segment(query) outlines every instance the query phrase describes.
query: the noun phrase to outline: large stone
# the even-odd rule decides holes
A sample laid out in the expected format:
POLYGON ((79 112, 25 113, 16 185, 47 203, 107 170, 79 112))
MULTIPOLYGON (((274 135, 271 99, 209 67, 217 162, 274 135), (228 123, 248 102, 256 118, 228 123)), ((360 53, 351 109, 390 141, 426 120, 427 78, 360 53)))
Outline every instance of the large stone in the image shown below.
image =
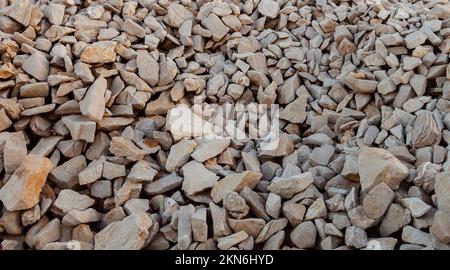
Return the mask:
POLYGON ((117 221, 110 224, 105 228, 96 234, 94 239, 95 243, 94 248, 97 250, 138 250, 142 248, 146 242, 146 240, 149 235, 149 230, 153 224, 152 218, 147 213, 141 213, 128 216, 121 221, 117 221))
POLYGON ((149 53, 141 50, 137 52, 136 63, 138 70, 138 72, 139 76, 151 86, 155 86, 158 83, 159 79, 159 64, 157 61, 158 59, 155 60, 149 53))
POLYGON ((371 189, 368 194, 364 197, 363 206, 366 213, 368 217, 375 219, 382 217, 385 213, 394 199, 395 194, 386 184, 382 182, 371 189))
POLYGON ((264 16, 266 16, 272 19, 277 17, 278 13, 280 9, 279 5, 276 1, 272 0, 263 0, 259 2, 258 8, 258 12, 262 14, 264 16))
POLYGON ((350 76, 345 79, 345 84, 356 93, 365 94, 369 94, 373 93, 377 90, 378 82, 379 81, 374 81, 362 79, 357 79, 352 76, 350 76))
POLYGON ((167 13, 165 17, 164 18, 164 22, 173 27, 178 28, 181 26, 184 21, 190 20, 194 20, 195 18, 194 14, 188 9, 181 4, 177 4, 173 3, 175 4, 170 4, 167 9, 167 13))
POLYGON ((211 196, 216 203, 221 202, 224 197, 227 193, 232 191, 239 192, 246 186, 252 189, 256 187, 262 177, 262 173, 257 173, 250 171, 243 171, 245 172, 232 174, 226 176, 215 184, 211 191, 211 196))
POLYGON ((60 210, 64 214, 68 213, 73 210, 84 211, 95 203, 93 199, 86 195, 82 195, 72 190, 68 189, 64 189, 59 193, 58 197, 55 201, 53 206, 60 210))
POLYGON ((306 222, 301 223, 292 231, 290 235, 290 239, 295 246, 301 249, 311 248, 315 246, 317 230, 313 222, 309 221, 304 221, 306 222))
POLYGON ((198 161, 199 162, 203 162, 222 153, 230 144, 230 139, 205 139, 199 144, 191 155, 191 157, 198 161))
POLYGON ((437 144, 441 141, 441 132, 439 127, 434 119, 433 114, 429 111, 422 110, 418 112, 412 130, 412 143, 416 148, 420 148, 432 145, 437 144))
POLYGON ((346 229, 345 234, 345 244, 348 246, 352 246, 356 248, 362 248, 366 246, 368 241, 366 232, 362 229, 355 226, 351 226, 346 229))
POLYGON ((222 22, 218 16, 212 13, 202 21, 202 25, 212 33, 212 40, 216 42, 220 41, 223 38, 227 35, 230 29, 222 22))
POLYGON ((203 164, 196 161, 190 161, 189 163, 185 164, 182 168, 184 179, 182 186, 182 190, 186 192, 189 195, 194 195, 208 189, 212 188, 215 184, 219 178, 216 174, 210 171, 203 166, 203 164))
POLYGON ((87 166, 85 157, 81 155, 75 157, 52 169, 50 173, 50 178, 58 187, 63 188, 72 188, 79 183, 78 174, 83 171, 87 166))
POLYGON ((379 231, 381 236, 384 237, 388 236, 396 232, 406 225, 410 223, 411 219, 411 213, 408 209, 404 208, 401 205, 393 203, 395 204, 391 204, 386 214, 381 223, 379 231))
POLYGON ((433 235, 443 243, 448 244, 450 243, 450 215, 448 212, 440 211, 441 210, 437 211, 434 217, 433 224, 430 229, 430 233, 433 235))
POLYGON ((27 154, 27 150, 25 138, 21 132, 10 133, 7 139, 3 149, 3 154, 4 166, 5 172, 10 174, 14 172, 20 165, 27 154))
POLYGON ((408 168, 403 164, 394 156, 386 150, 379 148, 370 148, 368 147, 363 149, 359 155, 358 162, 359 173, 362 191, 367 192, 379 183, 384 182, 391 190, 397 190, 400 184, 409 174, 408 168))
POLYGON ((49 74, 50 64, 46 57, 42 53, 38 52, 36 52, 26 59, 22 65, 22 68, 25 72, 29 74, 35 78, 40 81, 46 81, 49 74))
POLYGON ((86 47, 83 51, 80 58, 83 62, 91 64, 103 64, 107 63, 114 62, 116 58, 116 54, 115 50, 117 43, 113 41, 98 41, 86 47))
POLYGON ((29 154, 23 159, 20 165, 15 171, 14 173, 6 183, 0 190, 0 199, 5 207, 10 211, 22 210, 31 208, 39 202, 39 196, 45 184, 48 175, 53 166, 52 162, 49 159, 42 156, 29 154))
POLYGON ((411 197, 413 198, 406 198, 402 200, 402 204, 410 210, 413 217, 420 217, 426 214, 431 208, 432 207, 421 200, 422 199, 415 197, 411 197))
POLYGON ((13 19, 21 24, 25 27, 29 25, 32 15, 33 10, 37 7, 30 1, 28 0, 15 0, 10 6, 4 7, 4 8, 0 10, 0 13, 9 17, 13 19))
POLYGON ((266 188, 270 191, 281 196, 283 198, 287 199, 304 190, 311 184, 315 181, 314 180, 310 172, 307 172, 302 174, 293 176, 286 178, 276 177, 272 179, 271 184, 266 188))
POLYGON ((109 149, 111 153, 117 156, 124 157, 125 157, 130 160, 135 161, 141 160, 145 158, 146 152, 135 145, 132 140, 117 136, 116 136, 114 137, 113 137, 110 143, 110 147, 109 149))
POLYGON ((83 140, 87 142, 94 142, 96 129, 96 123, 88 118, 81 115, 70 115, 68 116, 64 116, 61 121, 63 122, 65 126, 69 129, 71 136, 73 140, 83 140))
POLYGON ((83 98, 79 103, 80 110, 82 114, 91 120, 97 121, 102 120, 105 109, 105 98, 104 98, 107 86, 107 80, 100 75, 95 81, 89 88, 85 94, 83 98))
POLYGON ((408 49, 414 49, 419 46, 423 44, 427 39, 427 35, 420 31, 416 31, 407 35, 404 40, 405 44, 408 49))
POLYGON ((436 195, 437 201, 437 206, 439 210, 441 210, 445 211, 450 214, 450 172, 441 172, 436 175, 435 180, 434 190, 436 195))
POLYGON ((176 171, 177 169, 181 167, 188 161, 191 154, 194 150, 197 145, 196 141, 183 139, 171 147, 166 163, 166 170, 170 172, 176 171))

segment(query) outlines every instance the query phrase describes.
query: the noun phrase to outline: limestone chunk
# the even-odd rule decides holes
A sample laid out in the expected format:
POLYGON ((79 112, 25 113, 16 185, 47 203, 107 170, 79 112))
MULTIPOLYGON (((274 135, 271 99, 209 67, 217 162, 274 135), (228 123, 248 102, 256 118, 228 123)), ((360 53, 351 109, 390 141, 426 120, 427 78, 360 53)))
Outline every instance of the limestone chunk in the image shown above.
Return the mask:
POLYGON ((90 163, 85 169, 78 174, 79 184, 81 185, 85 185, 90 184, 98 180, 102 176, 103 166, 103 161, 101 160, 95 160, 90 163))
POLYGON ((240 243, 246 239, 247 239, 248 235, 246 232, 242 231, 235 233, 228 236, 223 237, 218 239, 218 242, 217 247, 222 250, 227 250, 234 246, 238 245, 240 243))
POLYGON ((219 178, 215 174, 204 167, 203 164, 195 161, 190 161, 182 167, 183 177, 184 175, 184 180, 182 186, 182 190, 186 192, 189 195, 194 195, 208 189, 212 188, 216 183, 219 178))
POLYGON ((226 36, 230 29, 222 22, 218 16, 214 14, 211 14, 203 20, 202 21, 202 25, 212 33, 212 38, 215 42, 219 41, 226 36))
POLYGON ((441 211, 437 211, 434 217, 433 225, 432 225, 430 229, 430 233, 433 235, 443 243, 447 244, 450 243, 450 214, 447 212, 441 211))
POLYGON ((200 208, 195 211, 195 212, 191 217, 191 223, 193 236, 193 240, 195 241, 202 242, 206 242, 208 238, 208 234, 207 213, 207 209, 205 208, 200 208))
POLYGON ((62 117, 62 121, 67 128, 69 129, 71 136, 73 140, 84 140, 87 142, 94 142, 95 136, 96 127, 96 123, 81 115, 70 115, 62 117))
POLYGON ((36 6, 31 2, 28 0, 18 0, 13 2, 10 6, 4 7, 4 8, 0 10, 0 13, 9 17, 13 19, 21 24, 26 27, 30 24, 30 21, 32 16, 33 10, 36 6))
POLYGON ((258 7, 258 12, 262 14, 264 16, 266 16, 273 19, 277 17, 279 12, 280 8, 277 2, 272 0, 263 0, 259 2, 258 7))
POLYGON ((395 157, 387 151, 383 149, 366 147, 360 152, 358 160, 358 164, 361 187, 364 192, 368 191, 378 184, 384 182, 391 190, 397 190, 400 184, 409 174, 407 167, 403 164, 395 157))
POLYGON ((378 82, 376 81, 367 80, 363 79, 358 79, 351 76, 350 76, 345 79, 345 84, 352 90, 356 93, 367 94, 369 94, 373 93, 377 90, 378 82))
POLYGON ((70 211, 63 217, 62 222, 63 225, 70 226, 72 227, 77 226, 81 224, 84 224, 96 222, 100 220, 102 215, 94 209, 93 208, 89 208, 85 210, 77 210, 75 209, 70 211))
POLYGON ((110 144, 110 148, 109 148, 111 153, 117 156, 124 157, 133 161, 135 161, 142 160, 146 154, 145 151, 137 147, 131 140, 123 138, 123 137, 116 136, 114 137, 113 137, 110 144))
POLYGON ((231 230, 228 224, 226 210, 218 206, 212 202, 211 203, 210 201, 209 206, 211 213, 212 221, 212 225, 214 238, 219 238, 231 234, 231 230))
POLYGON ((141 213, 128 216, 121 221, 117 221, 112 223, 95 235, 94 240, 95 244, 94 246, 95 250, 138 250, 143 247, 149 234, 149 230, 153 224, 153 221, 149 215, 145 213, 141 213))
POLYGON ((165 17, 164 16, 164 21, 169 25, 173 27, 179 28, 185 20, 193 20, 194 18, 194 14, 188 9, 182 5, 178 4, 174 3, 176 4, 170 4, 167 9, 167 13, 165 17))
POLYGON ((178 218, 178 229, 177 227, 178 235, 178 244, 177 246, 179 250, 184 250, 188 249, 193 239, 192 238, 192 229, 191 218, 195 211, 195 207, 194 206, 190 204, 190 205, 181 206, 179 211, 178 218))
POLYGON ((224 207, 233 218, 237 218, 239 219, 244 217, 248 214, 250 209, 248 205, 246 204, 245 199, 241 197, 238 193, 234 192, 228 192, 223 200, 223 205, 224 207))
POLYGON ((375 219, 382 217, 389 207, 391 203, 394 199, 395 194, 383 181, 381 183, 372 188, 366 196, 365 196, 363 204, 364 210, 368 217, 375 219))
POLYGON ((314 246, 316 242, 316 236, 317 232, 316 228, 312 222, 310 221, 306 221, 302 223, 301 223, 297 226, 295 228, 290 234, 290 238, 292 242, 297 248, 304 249, 314 247, 314 246))
POLYGON ((300 96, 292 102, 287 105, 280 113, 280 118, 288 121, 292 123, 302 123, 304 122, 306 118, 306 114, 307 98, 306 96, 300 96))
POLYGON ((314 180, 310 172, 307 172, 302 174, 293 176, 286 178, 276 177, 272 179, 271 184, 266 188, 270 191, 281 196, 281 198, 287 199, 304 190, 311 184, 315 181, 314 180))
POLYGON ((151 55, 146 52, 142 51, 138 51, 137 53, 136 62, 138 68, 139 76, 144 80, 151 86, 155 86, 158 83, 159 79, 159 65, 157 61, 151 55))
POLYGON ((5 207, 10 211, 22 210, 31 208, 39 202, 39 196, 45 184, 47 176, 52 168, 52 164, 50 160, 44 157, 30 154, 24 157, 20 164, 8 181, 0 190, 0 199, 5 207))
POLYGON ((19 167, 23 160, 27 155, 27 151, 26 142, 23 134, 19 132, 15 132, 10 134, 7 138, 3 150, 3 156, 4 166, 5 172, 11 174, 19 167))
POLYGON ((40 81, 44 81, 48 79, 47 78, 49 73, 50 66, 49 62, 45 56, 41 53, 39 52, 35 52, 30 56, 26 59, 22 65, 22 69, 27 73, 34 77, 35 78, 40 81))
POLYGON ((440 143, 441 137, 441 133, 435 120, 432 113, 428 111, 423 110, 423 111, 418 112, 413 126, 412 133, 412 142, 415 147, 420 148, 431 145, 440 143))
POLYGON ((200 145, 196 147, 194 151, 191 155, 192 158, 199 162, 203 162, 222 153, 230 144, 230 139, 204 139, 200 144, 200 145))
POLYGON ((427 39, 427 35, 420 31, 416 31, 412 33, 411 33, 406 36, 404 40, 405 44, 408 49, 414 49, 419 46, 423 44, 427 39))
POLYGON ((127 178, 135 182, 149 182, 153 181, 154 177, 157 175, 158 171, 152 167, 150 163, 144 160, 139 160, 141 161, 136 162, 131 169, 130 173, 128 174, 127 178))
POLYGON ((146 185, 144 189, 147 194, 152 195, 161 194, 174 189, 182 185, 182 183, 184 180, 183 178, 178 176, 174 173, 172 173, 168 175, 152 182, 152 183, 146 185))
POLYGON ((246 186, 252 189, 258 184, 262 176, 262 174, 249 171, 245 171, 240 173, 231 174, 216 182, 214 186, 211 191, 211 196, 216 203, 221 202, 224 197, 227 193, 232 191, 239 192, 246 186))
POLYGON ((420 217, 426 214, 431 208, 431 206, 430 206, 424 202, 419 198, 415 197, 411 198, 406 198, 402 200, 402 204, 410 210, 413 217, 420 217))
POLYGON ((59 194, 53 205, 55 207, 59 210, 64 214, 66 214, 73 210, 77 210, 81 211, 85 210, 94 204, 95 201, 87 195, 82 195, 72 190, 68 189, 63 189, 59 194))
POLYGON ((380 230, 380 235, 384 237, 392 234, 396 232, 406 225, 410 223, 411 219, 411 212, 407 209, 398 204, 394 203, 389 206, 386 214, 381 223, 380 230))
POLYGON ((117 43, 113 41, 98 41, 86 47, 83 51, 80 58, 84 63, 93 64, 103 64, 107 63, 114 62, 116 57, 115 46, 116 48, 117 43))
POLYGON ((105 109, 105 98, 104 98, 107 86, 107 80, 100 75, 89 88, 86 92, 83 98, 79 103, 81 114, 85 116, 91 120, 97 121, 102 120, 105 109))
POLYGON ((71 188, 80 183, 79 182, 78 176, 80 172, 84 170, 87 166, 85 157, 81 155, 75 157, 52 169, 50 173, 50 179, 58 186, 62 188, 71 188))
POLYGON ((196 141, 183 139, 177 143, 170 148, 170 151, 168 157, 167 156, 166 166, 165 166, 167 171, 172 172, 183 166, 188 160, 195 148, 196 148, 197 144, 196 141))

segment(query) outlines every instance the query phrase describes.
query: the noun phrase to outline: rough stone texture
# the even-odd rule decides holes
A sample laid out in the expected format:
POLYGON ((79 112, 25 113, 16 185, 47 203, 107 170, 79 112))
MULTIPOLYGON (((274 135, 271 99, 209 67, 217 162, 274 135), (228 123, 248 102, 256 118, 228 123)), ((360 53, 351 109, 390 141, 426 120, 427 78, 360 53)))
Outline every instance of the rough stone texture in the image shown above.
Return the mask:
POLYGON ((284 178, 276 178, 272 179, 271 184, 266 188, 270 191, 281 196, 283 198, 290 198, 294 195, 306 189, 314 181, 311 174, 309 172, 298 175, 292 176, 286 179, 284 178))
POLYGON ((0 199, 5 207, 10 211, 29 209, 39 202, 39 196, 45 184, 47 176, 52 168, 52 162, 47 158, 31 154, 26 156, 5 185, 0 190, 0 199))
POLYGON ((95 235, 94 241, 95 245, 94 246, 95 250, 136 250, 141 249, 144 245, 146 240, 149 235, 149 230, 153 223, 151 217, 145 213, 131 215, 120 221, 114 222, 110 224, 105 228, 95 235))
POLYGON ((392 201, 394 200, 395 194, 386 184, 382 182, 371 189, 364 199, 363 204, 364 210, 368 217, 375 219, 382 217, 388 209, 392 201))
POLYGON ((189 195, 194 195, 205 190, 213 187, 219 178, 212 172, 206 169, 201 163, 194 161, 190 161, 189 163, 185 164, 182 168, 184 179, 182 186, 182 190, 186 192, 189 195))
POLYGON ((316 228, 313 223, 314 222, 309 221, 305 221, 297 226, 295 228, 291 233, 290 235, 290 239, 297 248, 304 249, 314 247, 316 240, 316 236, 317 232, 316 228))
POLYGON ((358 166, 362 191, 368 191, 381 182, 384 182, 391 190, 397 190, 400 184, 408 175, 408 168, 403 164, 394 156, 385 150, 376 148, 364 148, 361 152, 358 159, 358 166))
POLYGON ((241 173, 233 174, 229 175, 218 181, 214 186, 211 191, 211 196, 215 202, 220 202, 224 197, 227 193, 232 191, 239 192, 245 187, 248 187, 252 189, 258 184, 262 176, 260 173, 256 173, 249 171, 245 171, 241 173))

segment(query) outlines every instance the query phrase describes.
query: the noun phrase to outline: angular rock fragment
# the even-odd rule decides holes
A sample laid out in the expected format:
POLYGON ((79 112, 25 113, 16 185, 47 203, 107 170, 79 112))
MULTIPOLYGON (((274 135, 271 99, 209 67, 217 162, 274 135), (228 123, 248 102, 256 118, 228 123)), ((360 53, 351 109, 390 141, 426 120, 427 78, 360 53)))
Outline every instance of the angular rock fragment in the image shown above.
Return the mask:
POLYGON ((166 170, 171 172, 176 170, 184 165, 188 160, 191 154, 194 150, 197 145, 198 144, 194 141, 182 139, 181 141, 171 147, 166 163, 166 170))
POLYGON ((303 249, 314 247, 316 240, 317 231, 315 226, 314 226, 313 222, 309 221, 304 221, 306 222, 301 223, 297 226, 295 228, 291 233, 290 235, 290 239, 294 245, 298 248, 303 249))
POLYGON ((408 175, 408 168, 400 162, 397 158, 385 150, 377 148, 364 148, 359 155, 358 164, 361 187, 364 192, 368 191, 379 183, 384 182, 390 189, 394 190, 398 189, 399 185, 408 175))
POLYGON ((53 166, 51 161, 44 157, 30 154, 24 157, 20 164, 8 181, 0 190, 0 199, 5 207, 10 211, 22 210, 31 208, 39 202, 39 196, 45 184, 48 175, 53 166))
POLYGON ((194 195, 201 192, 214 186, 219 178, 219 177, 205 168, 201 163, 194 161, 190 161, 189 163, 185 164, 182 168, 184 179, 182 186, 182 190, 186 192, 189 195, 194 195))
POLYGON ((290 198, 296 194, 304 190, 311 184, 315 181, 314 180, 311 173, 307 172, 299 175, 292 176, 286 179, 282 178, 274 178, 271 182, 271 184, 267 187, 269 191, 279 195, 283 198, 290 198))
POLYGON ((50 65, 47 59, 43 54, 39 52, 35 52, 30 56, 26 59, 22 65, 22 69, 29 74, 35 78, 40 81, 45 81, 47 78, 49 73, 50 65))
POLYGON ((146 240, 149 235, 149 228, 153 225, 153 221, 149 215, 145 213, 141 213, 128 216, 121 221, 117 221, 112 223, 95 235, 94 240, 95 244, 94 246, 95 250, 136 250, 141 249, 144 245, 146 240))
POLYGON ((382 217, 389 207, 391 203, 394 199, 395 194, 386 184, 382 182, 371 189, 365 197, 363 204, 364 210, 368 217, 375 219, 382 217))
POLYGON ((222 152, 228 147, 230 143, 230 139, 206 139, 201 142, 201 144, 197 146, 192 154, 191 153, 192 158, 193 158, 199 162, 203 162, 209 159, 218 155, 222 152))
POLYGON ((431 112, 427 111, 421 111, 417 113, 417 118, 415 119, 412 131, 412 142, 415 147, 420 148, 431 145, 439 143, 441 139, 441 134, 436 122, 431 112))
POLYGON ((272 18, 272 19, 277 17, 279 10, 280 9, 278 4, 276 1, 270 0, 263 0, 259 2, 258 7, 258 12, 267 17, 272 18))
POLYGON ((117 43, 113 41, 99 41, 93 44, 86 47, 83 51, 80 57, 81 61, 85 63, 92 64, 102 64, 106 63, 115 62, 116 54, 115 50, 117 43))
POLYGON ((107 81, 102 77, 100 75, 89 88, 86 92, 83 98, 79 103, 81 114, 85 116, 91 120, 98 121, 102 119, 104 114, 105 106, 105 100, 104 98, 107 85, 107 81))
POLYGON ((78 184, 79 182, 78 176, 80 172, 81 172, 87 167, 86 161, 84 156, 80 155, 73 158, 54 168, 50 172, 50 178, 58 187, 63 188, 71 188, 78 184))
POLYGON ((72 190, 68 189, 63 189, 59 194, 53 205, 55 207, 63 213, 68 213, 73 210, 77 210, 82 211, 88 208, 93 205, 95 201, 87 195, 82 195, 72 190))
POLYGON ((112 138, 110 145, 110 152, 117 156, 120 156, 125 157, 133 161, 135 161, 142 160, 146 154, 145 151, 137 147, 131 140, 117 136, 112 138))
POLYGON ((249 171, 245 171, 243 172, 229 175, 218 181, 213 187, 211 191, 211 196, 216 203, 221 202, 224 197, 227 193, 232 191, 239 192, 245 187, 248 187, 252 189, 258 184, 262 176, 262 174, 249 171))

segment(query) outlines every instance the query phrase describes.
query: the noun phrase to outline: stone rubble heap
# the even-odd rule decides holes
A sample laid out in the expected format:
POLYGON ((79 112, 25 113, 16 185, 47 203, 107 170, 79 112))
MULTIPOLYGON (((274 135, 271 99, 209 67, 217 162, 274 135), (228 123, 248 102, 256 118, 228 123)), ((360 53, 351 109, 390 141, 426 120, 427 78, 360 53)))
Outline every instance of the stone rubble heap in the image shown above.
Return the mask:
POLYGON ((450 5, 449 1, 383 0, 243 0, 0 0, 0 249, 144 249, 148 250, 263 249, 367 249, 450 249, 450 5), (271 151, 261 150, 261 139, 247 139, 190 137, 171 129, 168 112, 177 105, 193 106, 195 99, 212 109, 228 104, 276 104, 280 106, 279 145, 271 151))

